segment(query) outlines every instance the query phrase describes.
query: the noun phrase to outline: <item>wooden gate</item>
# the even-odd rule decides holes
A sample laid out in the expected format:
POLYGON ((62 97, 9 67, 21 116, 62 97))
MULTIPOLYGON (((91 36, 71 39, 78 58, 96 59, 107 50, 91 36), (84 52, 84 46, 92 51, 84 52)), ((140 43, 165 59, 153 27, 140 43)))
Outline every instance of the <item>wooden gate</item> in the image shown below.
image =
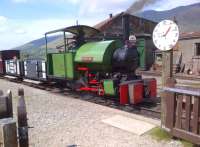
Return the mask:
POLYGON ((170 129, 170 133, 175 137, 187 140, 195 144, 200 145, 200 90, 198 89, 190 88, 178 87, 175 87, 171 88, 164 88, 164 91, 168 93, 168 97, 166 97, 166 107, 167 111, 166 116, 166 127, 170 129))

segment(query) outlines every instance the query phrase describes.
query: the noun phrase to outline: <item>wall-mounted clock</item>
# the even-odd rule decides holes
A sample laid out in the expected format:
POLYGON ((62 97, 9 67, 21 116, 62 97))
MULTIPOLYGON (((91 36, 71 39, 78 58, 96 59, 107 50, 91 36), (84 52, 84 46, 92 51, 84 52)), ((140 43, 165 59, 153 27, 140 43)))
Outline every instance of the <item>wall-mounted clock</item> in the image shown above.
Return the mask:
POLYGON ((159 23, 158 23, 153 32, 153 41, 156 47, 161 50, 163 51, 167 51, 172 49, 176 44, 179 38, 179 31, 178 27, 176 23, 170 20, 164 20, 159 23))

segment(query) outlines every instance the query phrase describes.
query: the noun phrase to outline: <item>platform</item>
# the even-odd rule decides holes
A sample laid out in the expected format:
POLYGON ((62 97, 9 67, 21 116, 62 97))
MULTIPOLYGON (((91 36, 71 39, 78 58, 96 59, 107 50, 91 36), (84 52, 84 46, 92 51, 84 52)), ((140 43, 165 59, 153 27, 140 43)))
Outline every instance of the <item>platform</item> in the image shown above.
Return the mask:
POLYGON ((147 128, 148 130, 156 125, 160 126, 160 121, 156 119, 152 119, 142 116, 135 114, 130 113, 116 109, 86 101, 84 100, 78 99, 69 93, 65 94, 56 93, 49 91, 38 89, 31 87, 18 83, 11 82, 7 80, 0 79, 0 87, 5 93, 8 89, 12 89, 14 100, 13 98, 13 102, 15 107, 17 100, 17 90, 19 87, 24 88, 25 94, 25 99, 27 107, 28 119, 28 123, 30 127, 29 131, 30 147, 56 147, 54 146, 64 147, 72 145, 80 146, 95 147, 113 147, 120 146, 126 147, 135 146, 133 147, 142 146, 163 146, 167 147, 172 145, 165 142, 158 142, 149 136, 148 133, 142 133, 147 131, 140 132, 143 128, 147 128), (127 123, 121 126, 120 128, 116 126, 114 127, 101 121, 109 119, 120 122, 123 121, 127 123), (138 130, 137 133, 129 131, 129 127, 133 130, 138 130), (141 123, 143 125, 138 125, 141 123), (125 130, 125 126, 127 127, 125 130))

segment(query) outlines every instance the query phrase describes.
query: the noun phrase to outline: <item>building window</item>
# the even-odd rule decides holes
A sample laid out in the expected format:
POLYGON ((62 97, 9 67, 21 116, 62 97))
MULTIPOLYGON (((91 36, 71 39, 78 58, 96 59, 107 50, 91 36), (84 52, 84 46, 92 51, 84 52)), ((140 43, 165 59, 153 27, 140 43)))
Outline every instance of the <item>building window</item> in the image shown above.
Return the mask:
POLYGON ((196 55, 196 56, 200 56, 200 43, 196 43, 196 53, 195 51, 196 55))

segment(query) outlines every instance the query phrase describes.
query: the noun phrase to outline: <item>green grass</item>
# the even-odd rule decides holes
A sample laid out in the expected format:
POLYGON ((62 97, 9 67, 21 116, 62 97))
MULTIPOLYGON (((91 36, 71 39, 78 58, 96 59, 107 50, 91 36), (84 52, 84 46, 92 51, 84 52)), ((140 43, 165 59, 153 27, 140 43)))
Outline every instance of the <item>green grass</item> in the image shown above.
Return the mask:
MULTIPOLYGON (((158 127, 154 128, 147 133, 154 139, 158 141, 169 141, 173 139, 173 138, 169 133, 162 129, 158 127)), ((179 140, 182 144, 184 147, 193 147, 193 144, 187 141, 183 140, 179 140)))
POLYGON ((187 141, 183 140, 181 140, 182 145, 185 147, 193 147, 193 144, 187 141))
POLYGON ((154 138, 152 139, 156 139, 158 141, 163 141, 161 140, 168 141, 172 139, 172 137, 169 133, 158 127, 155 127, 157 128, 152 128, 154 129, 150 130, 148 134, 154 138))

